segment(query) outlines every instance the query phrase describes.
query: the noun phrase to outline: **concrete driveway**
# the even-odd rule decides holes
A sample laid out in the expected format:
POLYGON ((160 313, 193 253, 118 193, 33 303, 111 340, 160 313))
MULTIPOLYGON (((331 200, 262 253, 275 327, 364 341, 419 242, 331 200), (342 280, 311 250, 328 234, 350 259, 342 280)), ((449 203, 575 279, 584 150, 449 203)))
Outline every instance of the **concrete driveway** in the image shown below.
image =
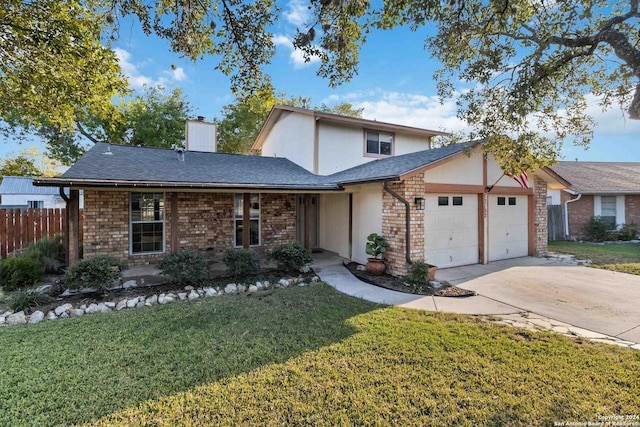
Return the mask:
POLYGON ((488 265, 476 265, 438 270, 437 278, 466 289, 472 290, 483 296, 508 305, 582 328, 631 341, 640 342, 640 276, 614 272, 581 266, 566 265, 542 258, 525 257, 506 261, 493 262, 488 265))

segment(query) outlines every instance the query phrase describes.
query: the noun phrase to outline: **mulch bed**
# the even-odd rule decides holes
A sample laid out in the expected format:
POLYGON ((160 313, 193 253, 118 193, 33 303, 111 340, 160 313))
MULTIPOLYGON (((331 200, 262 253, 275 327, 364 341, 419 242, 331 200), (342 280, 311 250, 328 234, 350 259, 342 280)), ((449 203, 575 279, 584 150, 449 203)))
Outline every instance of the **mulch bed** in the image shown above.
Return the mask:
POLYGON ((464 297, 477 295, 475 292, 463 289, 452 285, 444 281, 433 281, 423 284, 413 284, 406 278, 392 276, 388 274, 384 274, 380 276, 371 275, 365 270, 357 269, 361 265, 354 262, 350 262, 344 266, 355 276, 362 281, 377 286, 388 289, 405 293, 428 296, 457 297, 464 297))

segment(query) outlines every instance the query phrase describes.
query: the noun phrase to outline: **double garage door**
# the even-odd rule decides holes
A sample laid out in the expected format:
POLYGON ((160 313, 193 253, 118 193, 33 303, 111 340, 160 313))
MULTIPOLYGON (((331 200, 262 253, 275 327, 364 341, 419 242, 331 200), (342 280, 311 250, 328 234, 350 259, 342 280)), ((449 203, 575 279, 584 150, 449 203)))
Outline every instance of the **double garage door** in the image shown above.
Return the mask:
MULTIPOLYGON (((427 196, 425 206, 425 256, 428 263, 436 265, 441 268, 479 263, 479 238, 481 224, 479 220, 478 194, 459 195, 440 194, 427 196)), ((528 196, 489 196, 488 198, 488 216, 487 245, 489 261, 526 256, 528 252, 528 196)))

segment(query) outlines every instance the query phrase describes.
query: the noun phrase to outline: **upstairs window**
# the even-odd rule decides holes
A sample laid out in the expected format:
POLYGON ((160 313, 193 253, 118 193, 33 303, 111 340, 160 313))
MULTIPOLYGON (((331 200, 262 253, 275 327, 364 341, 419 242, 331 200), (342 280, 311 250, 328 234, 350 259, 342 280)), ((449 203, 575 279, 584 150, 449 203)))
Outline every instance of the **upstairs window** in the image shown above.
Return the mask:
POLYGON ((366 131, 366 154, 386 156, 391 156, 393 151, 393 141, 394 137, 393 134, 378 132, 370 131, 366 131))
POLYGON ((43 209, 44 205, 44 201, 28 201, 28 207, 32 209, 43 209))

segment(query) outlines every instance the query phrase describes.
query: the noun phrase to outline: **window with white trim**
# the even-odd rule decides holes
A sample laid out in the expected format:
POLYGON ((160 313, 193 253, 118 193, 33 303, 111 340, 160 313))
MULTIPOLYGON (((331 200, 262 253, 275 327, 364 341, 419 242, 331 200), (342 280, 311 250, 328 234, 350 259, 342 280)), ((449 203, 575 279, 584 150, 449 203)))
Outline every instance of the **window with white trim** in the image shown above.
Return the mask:
POLYGON ((28 201, 28 207, 32 209, 43 209, 44 205, 44 201, 28 201))
POLYGON ((616 218, 617 214, 616 203, 616 196, 601 196, 601 216, 603 220, 610 230, 616 230, 616 218))
MULTIPOLYGON (((248 194, 249 212, 248 227, 249 225, 249 246, 259 246, 260 242, 260 198, 258 193, 248 194)), ((244 232, 245 220, 244 216, 245 198, 245 194, 241 193, 235 194, 234 201, 234 232, 235 240, 234 245, 237 247, 244 247, 244 232)))
POLYGON ((153 253, 164 252, 164 224, 165 216, 164 193, 142 192, 132 192, 130 195, 130 250, 132 254, 153 253))
POLYGON ((385 133, 382 132, 366 131, 366 153, 370 154, 388 156, 392 155, 393 138, 393 134, 385 133))

